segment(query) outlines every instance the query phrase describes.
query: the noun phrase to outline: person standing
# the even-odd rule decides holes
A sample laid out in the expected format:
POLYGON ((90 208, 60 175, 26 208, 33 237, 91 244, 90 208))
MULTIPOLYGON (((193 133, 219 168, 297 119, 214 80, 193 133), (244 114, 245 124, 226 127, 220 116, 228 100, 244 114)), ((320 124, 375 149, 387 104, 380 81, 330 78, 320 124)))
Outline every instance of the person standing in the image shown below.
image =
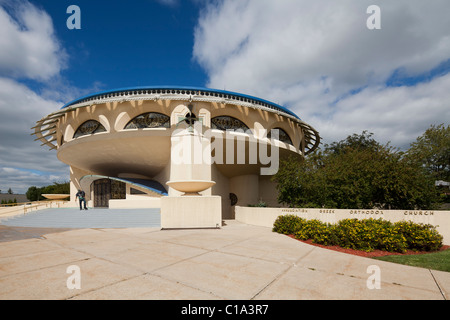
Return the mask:
POLYGON ((85 192, 83 190, 79 189, 75 197, 79 199, 80 210, 83 210, 82 204, 84 203, 84 209, 87 210, 88 210, 86 206, 85 192))

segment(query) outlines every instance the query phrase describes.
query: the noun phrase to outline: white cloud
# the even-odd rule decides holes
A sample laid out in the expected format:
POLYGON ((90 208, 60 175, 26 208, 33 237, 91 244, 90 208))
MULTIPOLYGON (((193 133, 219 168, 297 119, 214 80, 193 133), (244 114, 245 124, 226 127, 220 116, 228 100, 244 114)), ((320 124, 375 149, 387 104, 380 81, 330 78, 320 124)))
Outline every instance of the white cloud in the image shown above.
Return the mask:
POLYGON ((4 194, 10 187, 15 194, 23 194, 27 191, 29 187, 34 186, 40 187, 50 185, 56 182, 60 183, 65 182, 70 180, 68 174, 57 175, 53 174, 39 174, 34 172, 12 168, 7 167, 3 168, 0 167, 0 189, 4 194))
POLYGON ((450 8, 448 0, 436 0, 431 3, 418 0, 377 1, 355 0, 330 1, 324 0, 284 0, 280 1, 262 0, 229 0, 211 2, 201 14, 195 33, 194 57, 209 74, 208 86, 251 94, 288 106, 304 120, 317 128, 328 143, 366 129, 373 132, 384 142, 391 140, 394 145, 403 147, 421 134, 431 124, 444 122, 448 117, 448 95, 443 88, 448 82, 447 76, 411 87, 387 88, 384 84, 395 70, 402 70, 402 74, 413 76, 429 70, 450 58, 450 21, 447 16, 450 8), (381 30, 367 30, 367 6, 377 4, 381 9, 381 30), (358 93, 348 94, 358 88, 358 93))
POLYGON ((64 68, 67 55, 59 43, 55 35, 52 20, 46 12, 39 9, 28 2, 22 1, 18 1, 0 0, 0 76, 5 76, 19 78, 25 78, 42 81, 46 81, 58 74, 64 68))
POLYGON ((366 28, 367 6, 373 1, 285 0, 281 1, 263 0, 251 0, 247 1, 230 0, 221 2, 219 6, 209 5, 202 14, 195 35, 194 57, 206 68, 210 76, 210 84, 216 86, 253 86, 261 83, 271 85, 309 82, 325 76, 333 78, 333 85, 344 89, 367 82, 387 78, 394 68, 405 67, 411 72, 419 72, 427 70, 445 59, 449 59, 450 45, 449 36, 450 22, 446 15, 450 6, 446 0, 435 0, 432 5, 419 1, 402 0, 382 2, 382 30, 371 31, 366 28))
POLYGON ((52 20, 48 14, 25 0, 14 1, 10 0, 0 0, 0 108, 1 112, 0 123, 0 190, 6 190, 11 187, 14 192, 24 192, 32 185, 41 186, 51 184, 55 181, 69 180, 68 167, 57 159, 55 152, 43 147, 30 135, 35 122, 50 113, 60 108, 63 103, 59 101, 62 95, 69 96, 75 89, 69 86, 63 86, 64 79, 60 76, 60 71, 64 68, 67 55, 64 49, 60 45, 54 31, 52 20), (44 84, 42 97, 25 85, 17 82, 24 79, 35 80, 44 84))
MULTIPOLYGON (((435 79, 431 82, 421 83, 411 87, 393 87, 375 86, 369 87, 356 94, 339 101, 334 107, 330 107, 331 116, 323 115, 310 115, 307 120, 315 124, 318 129, 322 129, 320 134, 329 142, 344 139, 348 134, 359 133, 366 129, 374 133, 377 140, 384 143, 391 141, 394 146, 405 148, 433 124, 449 123, 450 115, 450 74, 435 79)), ((296 111, 300 112, 299 107, 296 111)))
POLYGON ((13 80, 4 78, 0 78, 0 109, 2 113, 0 127, 0 135, 1 139, 0 148, 0 190, 7 190, 10 186, 16 192, 24 192, 35 181, 39 181, 44 185, 48 185, 54 183, 53 176, 60 177, 66 176, 66 180, 68 180, 68 167, 57 159, 55 151, 48 151, 48 148, 41 147, 39 142, 34 140, 34 136, 31 136, 32 131, 30 128, 34 126, 37 120, 61 107, 61 102, 45 99, 41 97, 27 87, 13 80), (20 175, 15 176, 10 174, 5 175, 5 168, 14 168, 20 171, 20 175), (29 174, 34 171, 42 172, 38 180, 35 175, 29 174), (29 180, 23 179, 26 175, 31 178, 29 180))

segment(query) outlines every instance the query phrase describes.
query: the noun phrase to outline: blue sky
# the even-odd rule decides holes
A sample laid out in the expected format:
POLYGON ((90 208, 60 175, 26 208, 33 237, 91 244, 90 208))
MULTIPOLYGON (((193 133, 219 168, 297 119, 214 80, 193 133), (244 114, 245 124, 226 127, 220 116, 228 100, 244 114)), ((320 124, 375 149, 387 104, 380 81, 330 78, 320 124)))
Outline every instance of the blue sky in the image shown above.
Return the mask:
POLYGON ((349 135, 367 130, 379 141, 405 149, 431 125, 448 124, 450 117, 450 33, 450 1, 396 0, 130 0, 0 0, 0 158, 0 190, 11 188, 16 192, 24 192, 32 185, 41 186, 68 180, 68 166, 58 160, 55 151, 49 151, 33 139, 30 129, 36 121, 78 97, 100 91, 133 86, 173 85, 206 87, 239 92, 275 102, 288 108, 319 131, 325 144, 340 140, 349 135), (381 30, 369 30, 366 26, 368 5, 379 5, 381 12, 381 30), (66 11, 71 4, 81 8, 81 30, 69 30, 65 23, 70 16, 66 11))
POLYGON ((431 69, 416 75, 412 76, 405 74, 405 70, 401 68, 394 71, 385 83, 387 87, 415 86, 420 83, 427 82, 431 81, 437 77, 443 76, 450 72, 450 59, 440 63, 435 67, 431 69))
POLYGON ((41 0, 32 2, 42 8, 52 17, 56 33, 69 56, 66 67, 60 75, 74 87, 85 89, 107 89, 145 85, 170 84, 204 86, 206 82, 206 72, 191 58, 194 42, 193 34, 199 13, 199 7, 195 1, 177 1, 172 5, 152 0, 126 1, 108 1, 104 0, 88 1, 63 1, 41 0), (70 4, 77 4, 81 10, 81 30, 69 30, 66 26, 66 21, 70 15, 65 12, 70 4))

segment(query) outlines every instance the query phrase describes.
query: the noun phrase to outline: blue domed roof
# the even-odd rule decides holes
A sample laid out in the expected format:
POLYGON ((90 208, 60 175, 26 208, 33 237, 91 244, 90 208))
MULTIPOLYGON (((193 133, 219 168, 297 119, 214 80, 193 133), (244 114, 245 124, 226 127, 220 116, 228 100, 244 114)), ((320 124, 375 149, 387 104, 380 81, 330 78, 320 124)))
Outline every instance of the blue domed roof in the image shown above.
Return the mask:
POLYGON ((92 99, 99 98, 102 96, 114 94, 125 94, 131 92, 147 91, 156 92, 160 91, 183 94, 181 93, 189 94, 189 92, 196 93, 202 93, 220 97, 225 96, 231 97, 238 100, 247 100, 268 106, 269 108, 286 113, 300 120, 300 119, 296 114, 284 107, 275 103, 263 99, 248 95, 234 92, 201 87, 179 86, 141 86, 137 87, 132 87, 115 89, 99 92, 81 97, 66 104, 61 108, 63 109, 82 102, 92 99))

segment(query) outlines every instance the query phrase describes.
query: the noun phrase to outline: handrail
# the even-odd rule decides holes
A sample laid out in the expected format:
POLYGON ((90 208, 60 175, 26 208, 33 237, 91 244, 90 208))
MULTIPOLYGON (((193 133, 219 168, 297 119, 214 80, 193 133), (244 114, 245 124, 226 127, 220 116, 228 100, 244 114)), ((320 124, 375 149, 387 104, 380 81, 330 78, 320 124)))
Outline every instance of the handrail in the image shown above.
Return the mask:
POLYGON ((4 204, 0 205, 0 216, 6 215, 9 214, 20 211, 23 209, 23 213, 24 215, 33 210, 34 209, 38 210, 39 207, 43 206, 52 208, 53 204, 56 204, 58 209, 62 204, 69 202, 70 201, 64 200, 47 200, 43 201, 34 201, 18 203, 10 204, 4 204), (7 210, 9 211, 1 210, 4 208, 9 208, 13 210, 7 210))

